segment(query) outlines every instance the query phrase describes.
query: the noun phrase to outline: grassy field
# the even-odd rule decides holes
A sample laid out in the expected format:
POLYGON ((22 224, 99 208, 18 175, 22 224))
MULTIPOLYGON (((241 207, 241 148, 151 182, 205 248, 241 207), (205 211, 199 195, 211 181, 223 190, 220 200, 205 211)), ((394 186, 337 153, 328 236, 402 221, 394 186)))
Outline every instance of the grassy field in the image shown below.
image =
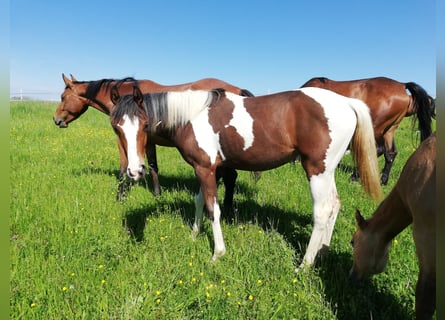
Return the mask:
MULTIPOLYGON (((158 148, 162 195, 156 198, 151 194, 152 186, 149 180, 133 185, 125 202, 115 201, 119 160, 114 134, 107 117, 92 108, 67 129, 59 129, 52 123, 52 116, 58 104, 41 102, 12 102, 11 107, 10 133, 11 187, 10 235, 10 295, 11 319, 405 319, 413 317, 415 284, 418 270, 410 227, 399 235, 392 245, 388 269, 361 287, 353 287, 348 281, 348 273, 352 263, 350 240, 355 229, 354 210, 359 207, 366 218, 370 216, 377 205, 368 199, 359 184, 349 182, 351 159, 346 155, 335 175, 342 205, 335 229, 329 253, 310 270, 295 275, 294 269, 300 262, 312 231, 312 204, 307 182, 300 164, 289 164, 264 173, 257 183, 248 172, 239 172, 235 201, 236 218, 223 221, 222 226, 227 248, 227 254, 214 264, 210 263, 213 247, 211 226, 206 218, 202 232, 194 242, 190 236, 194 212, 193 198, 197 187, 192 168, 183 161, 175 148, 158 148)), ((409 119, 403 122, 395 135, 399 154, 394 165, 389 184, 383 190, 387 194, 395 182, 405 161, 415 148, 409 119)), ((224 192, 221 185, 218 191, 221 200, 224 192)))

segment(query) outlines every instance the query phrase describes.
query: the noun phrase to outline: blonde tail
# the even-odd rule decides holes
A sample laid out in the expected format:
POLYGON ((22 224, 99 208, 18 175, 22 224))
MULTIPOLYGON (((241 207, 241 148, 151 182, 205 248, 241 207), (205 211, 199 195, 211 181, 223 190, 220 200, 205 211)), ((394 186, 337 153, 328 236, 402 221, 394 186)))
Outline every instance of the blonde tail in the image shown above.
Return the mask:
POLYGON ((376 148, 373 127, 368 106, 363 101, 356 99, 351 99, 350 105, 356 114, 357 118, 357 124, 351 143, 351 153, 359 172, 361 183, 367 194, 370 195, 373 200, 378 201, 382 200, 382 192, 380 182, 380 174, 378 165, 376 148))

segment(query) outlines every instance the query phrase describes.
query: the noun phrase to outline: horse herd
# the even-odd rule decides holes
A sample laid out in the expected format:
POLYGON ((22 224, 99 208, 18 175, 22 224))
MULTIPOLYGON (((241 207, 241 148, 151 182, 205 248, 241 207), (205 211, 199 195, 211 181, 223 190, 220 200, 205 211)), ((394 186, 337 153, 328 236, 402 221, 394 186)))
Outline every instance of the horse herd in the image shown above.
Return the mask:
POLYGON ((129 78, 118 80, 79 81, 62 75, 66 87, 53 118, 56 125, 64 129, 91 106, 110 116, 111 125, 116 134, 120 157, 120 171, 117 198, 123 199, 126 188, 126 176, 136 181, 146 175, 145 156, 148 161, 148 171, 153 180, 154 195, 161 194, 155 145, 176 147, 186 162, 193 167, 200 186, 199 191, 195 198, 195 219, 192 232, 193 237, 199 232, 205 205, 211 222, 214 240, 213 262, 224 254, 226 250, 220 223, 221 211, 217 195, 217 181, 222 178, 225 188, 224 207, 232 208, 237 170, 260 171, 272 169, 299 158, 308 180, 313 202, 313 230, 304 257, 298 269, 312 265, 319 252, 329 247, 340 204, 334 177, 335 170, 349 146, 357 169, 352 177, 359 179, 365 191, 377 202, 382 199, 381 184, 387 184, 393 161, 397 154, 394 138, 395 131, 404 117, 416 115, 421 144, 408 160, 394 188, 380 204, 372 217, 366 221, 357 210, 356 217, 358 228, 352 240, 354 262, 350 273, 351 279, 360 280, 383 271, 386 265, 390 243, 395 236, 412 223, 420 271, 416 289, 416 318, 431 319, 435 309, 435 171, 436 137, 431 128, 435 113, 434 100, 415 82, 402 83, 384 77, 347 81, 335 81, 325 78, 312 78, 299 89, 255 97, 252 93, 220 80, 210 78, 174 86, 164 86, 152 81, 129 78), (377 158, 384 154, 385 164, 380 178, 377 158))

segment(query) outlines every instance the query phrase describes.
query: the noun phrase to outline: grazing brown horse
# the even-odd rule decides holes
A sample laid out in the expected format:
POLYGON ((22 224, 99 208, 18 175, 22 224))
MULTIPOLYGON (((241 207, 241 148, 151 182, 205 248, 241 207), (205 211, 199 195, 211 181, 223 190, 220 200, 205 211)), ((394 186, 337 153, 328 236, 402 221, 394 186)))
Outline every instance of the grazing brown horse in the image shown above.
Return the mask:
POLYGON ((302 87, 318 87, 330 90, 342 95, 354 98, 360 99, 366 103, 370 109, 373 122, 375 139, 376 139, 378 156, 384 155, 385 163, 381 177, 381 184, 386 185, 388 181, 393 162, 398 152, 397 151, 394 140, 395 131, 404 117, 416 115, 418 122, 418 128, 420 132, 420 141, 424 140, 432 133, 431 124, 431 119, 435 117, 434 99, 428 95, 424 89, 415 83, 411 82, 403 83, 387 78, 383 77, 346 81, 336 81, 322 77, 309 79, 302 87), (406 90, 410 91, 410 95, 407 94, 406 90))
MULTIPOLYGON (((118 88, 119 93, 123 95, 132 93, 134 84, 137 84, 144 93, 152 93, 164 91, 205 90, 210 90, 216 88, 223 88, 228 91, 237 94, 245 96, 254 96, 247 90, 241 89, 221 80, 210 78, 202 79, 194 82, 177 85, 171 85, 165 86, 149 80, 136 80, 132 78, 126 78, 121 80, 105 79, 94 81, 78 81, 71 74, 71 80, 62 74, 63 80, 66 86, 64 91, 61 96, 61 102, 56 110, 53 118, 56 125, 62 128, 67 128, 69 123, 75 120, 79 117, 91 106, 104 113, 110 115, 114 105, 110 99, 110 88, 114 86, 118 88)), ((154 194, 157 195, 161 193, 159 182, 156 149, 155 145, 170 146, 169 142, 162 139, 151 139, 147 141, 146 154, 149 166, 149 172, 153 180, 154 194)), ((232 208, 233 195, 237 174, 235 170, 229 169, 217 171, 218 177, 222 176, 226 191, 224 203, 228 208, 232 208)), ((120 165, 119 184, 117 198, 122 199, 125 188, 125 174, 128 163, 127 156, 118 139, 118 144, 120 155, 120 165)))
POLYGON ((196 211, 193 235, 198 234, 205 204, 212 224, 214 240, 213 262, 226 251, 220 224, 220 215, 215 178, 215 170, 220 167, 252 171, 272 169, 287 163, 299 155, 309 183, 313 201, 314 228, 302 264, 311 265, 319 251, 329 246, 340 203, 335 182, 335 170, 351 140, 353 157, 358 165, 362 184, 367 192, 377 199, 381 194, 373 129, 368 107, 362 101, 341 96, 331 91, 317 88, 307 88, 258 97, 243 97, 223 90, 172 92, 145 95, 135 86, 133 95, 119 96, 117 90, 112 89, 112 99, 116 105, 110 117, 111 124, 127 152, 130 176, 136 180, 144 175, 144 152, 145 140, 153 135, 164 138, 176 146, 182 156, 193 168, 200 184, 200 190, 195 199, 196 211))
POLYGON ((357 209, 356 218, 359 227, 352 239, 354 260, 351 272, 351 279, 360 280, 381 272, 385 269, 388 259, 388 251, 393 238, 412 223, 413 236, 420 267, 416 291, 416 319, 431 319, 435 309, 436 257, 435 235, 436 231, 436 221, 435 217, 436 207, 436 133, 423 141, 419 147, 409 158, 404 167, 397 183, 388 196, 384 199, 370 219, 365 220, 357 209))

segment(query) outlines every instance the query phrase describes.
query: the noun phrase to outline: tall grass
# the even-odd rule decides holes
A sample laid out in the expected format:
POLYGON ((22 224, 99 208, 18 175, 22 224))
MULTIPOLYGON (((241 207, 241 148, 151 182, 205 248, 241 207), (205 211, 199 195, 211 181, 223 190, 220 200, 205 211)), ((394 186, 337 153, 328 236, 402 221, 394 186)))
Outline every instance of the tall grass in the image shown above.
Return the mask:
MULTIPOLYGON (((300 262, 312 231, 312 204, 307 181, 300 164, 289 164, 264 173, 256 183, 247 172, 239 172, 235 201, 235 217, 221 222, 227 248, 227 254, 214 264, 210 263, 213 249, 211 227, 207 219, 199 237, 194 242, 190 236, 194 210, 193 197, 197 187, 192 168, 183 161, 175 148, 159 148, 160 179, 164 194, 155 198, 151 193, 151 180, 133 185, 125 202, 116 202, 118 155, 114 135, 107 117, 93 109, 89 111, 67 129, 59 129, 52 122, 52 116, 57 104, 40 102, 13 102, 11 106, 10 148, 11 174, 10 255, 11 262, 10 285, 11 318, 16 319, 378 319, 404 319, 413 317, 415 284, 418 270, 410 227, 397 237, 392 249, 387 270, 361 287, 352 287, 347 278, 352 262, 350 240, 355 228, 354 211, 357 206, 365 216, 370 216, 377 205, 368 199, 359 185, 349 181, 351 159, 346 155, 336 176, 342 206, 334 232, 330 252, 311 269, 295 275, 294 269, 300 262)), ((390 190, 407 158, 414 151, 410 122, 405 120, 395 135, 399 152, 385 194, 390 190)), ((224 191, 220 186, 219 192, 221 199, 224 191)))

